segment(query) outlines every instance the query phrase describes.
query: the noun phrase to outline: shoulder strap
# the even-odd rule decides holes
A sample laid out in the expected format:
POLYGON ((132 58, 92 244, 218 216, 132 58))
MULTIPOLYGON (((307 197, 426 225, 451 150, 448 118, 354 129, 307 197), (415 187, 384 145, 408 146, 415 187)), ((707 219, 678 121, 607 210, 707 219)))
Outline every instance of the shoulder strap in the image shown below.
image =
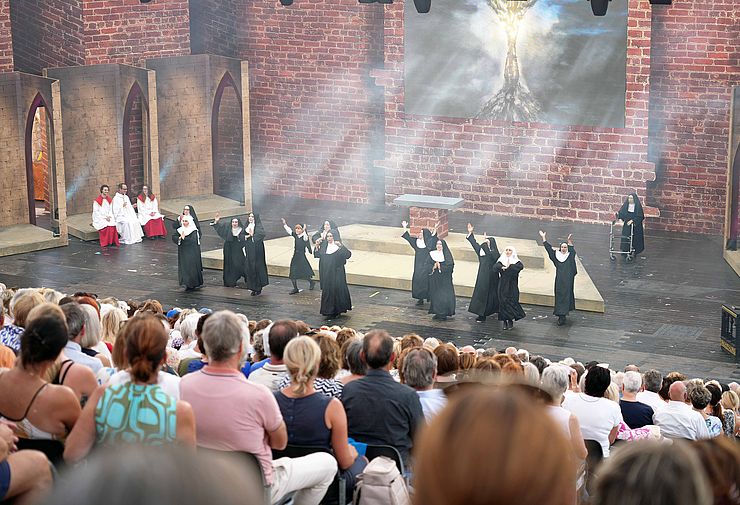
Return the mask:
POLYGON ((64 385, 65 379, 67 375, 70 370, 74 365, 74 361, 70 359, 65 359, 67 360, 62 361, 59 375, 58 376, 58 384, 64 385), (65 369, 65 365, 69 365, 66 367, 65 369))

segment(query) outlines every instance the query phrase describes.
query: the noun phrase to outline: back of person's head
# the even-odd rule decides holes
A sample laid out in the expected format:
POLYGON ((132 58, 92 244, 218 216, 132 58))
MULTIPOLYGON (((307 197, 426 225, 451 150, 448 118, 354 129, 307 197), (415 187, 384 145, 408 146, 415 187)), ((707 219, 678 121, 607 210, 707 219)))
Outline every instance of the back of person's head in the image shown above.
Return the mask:
POLYGON ((433 337, 429 337, 423 340, 423 347, 424 347, 432 351, 441 345, 438 339, 437 339, 433 337))
POLYGON ((70 302, 60 306, 65 316, 66 322, 68 328, 70 341, 77 338, 84 328, 85 320, 85 315, 79 304, 75 302, 70 302))
POLYGON ((644 373, 642 379, 643 379, 644 389, 651 392, 658 393, 661 387, 663 378, 661 373, 655 369, 651 369, 644 373))
POLYGON ((269 326, 273 322, 269 319, 261 319, 255 323, 255 331, 263 330, 269 326))
POLYGON ((542 388, 549 393, 556 399, 561 398, 568 389, 570 381, 569 368, 565 365, 554 363, 543 370, 541 380, 542 388))
POLYGON ((85 321, 84 325, 85 329, 85 333, 80 343, 81 347, 86 348, 91 348, 98 344, 102 337, 102 327, 98 313, 93 307, 88 304, 81 304, 80 309, 82 310, 85 321))
POLYGON ((17 291, 11 300, 10 305, 10 312, 14 319, 14 325, 21 327, 25 327, 26 320, 28 315, 34 307, 38 306, 45 303, 45 299, 36 289, 26 288, 17 291))
POLYGON ((185 315, 184 319, 181 314, 179 321, 179 330, 184 341, 187 343, 197 339, 196 331, 200 318, 204 316, 203 314, 196 312, 185 315))
POLYGON ((127 342, 129 331, 128 318, 122 325, 118 333, 111 352, 111 359, 114 369, 123 370, 128 367, 128 361, 126 356, 127 348, 127 342))
POLYGON ((380 369, 385 367, 390 363, 393 358, 394 342, 393 338, 384 330, 372 330, 366 334, 363 340, 363 353, 364 359, 370 369, 380 369))
POLYGON ((595 366, 590 369, 586 375, 584 392, 590 396, 599 398, 603 397, 611 382, 611 375, 609 369, 599 366, 595 366))
POLYGON ((522 366, 524 378, 525 383, 533 385, 538 386, 540 382, 540 374, 536 366, 529 362, 523 362, 521 366, 522 366))
POLYGON ((537 368, 540 375, 541 377, 541 375, 544 370, 548 365, 548 364, 547 360, 543 357, 538 355, 536 356, 531 356, 529 362, 531 363, 537 368))
POLYGON ((357 337, 357 332, 353 328, 345 327, 338 331, 336 337, 336 342, 339 344, 340 348, 343 347, 346 342, 357 337))
POLYGON ((350 373, 354 375, 366 375, 367 371, 367 365, 362 358, 363 340, 356 339, 349 341, 345 344, 346 348, 344 354, 345 362, 350 373))
POLYGON ((631 371, 640 372, 640 370, 638 366, 633 364, 629 364, 625 366, 624 371, 625 372, 631 371))
POLYGON ((736 441, 724 436, 691 442, 690 446, 698 456, 707 476, 709 485, 713 495, 713 504, 718 505, 732 505, 740 503, 740 444, 736 441))
POLYGON ((529 358, 530 356, 529 352, 525 349, 520 349, 516 351, 516 355, 522 363, 529 362, 529 358))
MULTIPOLYGON (((199 318, 196 326, 195 333, 196 338, 200 339, 200 337, 202 333, 203 326, 208 319, 212 314, 212 312, 208 313, 203 313, 200 318, 199 318)), ((204 349, 203 352, 205 352, 204 349)))
POLYGON ((574 363, 570 365, 567 366, 569 366, 576 371, 577 376, 575 381, 579 384, 581 379, 585 372, 585 366, 580 363, 574 363))
POLYGON ((141 382, 148 382, 153 375, 158 374, 158 369, 165 358, 167 339, 167 335, 162 324, 151 314, 142 314, 136 316, 127 322, 126 327, 128 331, 126 346, 126 358, 129 364, 131 377, 141 382))
POLYGON ((607 388, 604 394, 604 398, 619 403, 620 399, 619 390, 619 386, 615 382, 611 382, 607 388))
POLYGON ((147 312, 155 315, 163 313, 163 307, 161 303, 157 300, 153 299, 146 299, 141 305, 138 309, 138 313, 143 313, 147 312))
POLYGON ((624 445, 601 465, 595 486, 594 505, 616 505, 629 504, 662 505, 708 505, 712 503, 710 490, 699 459, 687 443, 680 441, 669 444, 647 441, 639 441, 624 445))
POLYGON ((283 359, 290 375, 293 386, 293 391, 300 396, 304 394, 310 380, 315 379, 317 375, 321 358, 321 351, 318 344, 310 337, 306 336, 299 336, 290 340, 285 347, 283 355, 283 359))
POLYGON ((59 304, 59 302, 65 295, 60 292, 50 288, 43 288, 40 292, 44 298, 46 302, 55 304, 59 304))
POLYGON ((294 321, 290 320, 279 320, 272 324, 269 330, 268 340, 270 355, 279 360, 283 359, 284 350, 286 347, 289 341, 298 336, 298 330, 294 321))
POLYGON ((189 505, 201 505, 207 503, 222 505, 263 505, 263 496, 261 483, 256 468, 242 455, 203 450, 196 452, 186 447, 170 445, 154 447, 124 445, 109 449, 98 449, 90 459, 89 464, 77 466, 59 480, 56 488, 41 505, 96 505, 102 503, 109 505, 164 505, 168 504, 189 505))
POLYGON ((710 392, 711 396, 709 404, 711 407, 714 415, 721 418, 721 405, 720 405, 722 394, 722 389, 715 382, 711 382, 706 384, 706 389, 710 392))
POLYGON ((437 371, 438 375, 446 375, 454 372, 458 369, 459 361, 457 348, 455 346, 448 344, 442 344, 434 348, 433 352, 437 359, 437 371))
POLYGON ((128 317, 125 311, 117 307, 113 307, 105 312, 101 319, 102 331, 102 336, 103 340, 111 344, 114 344, 121 327, 128 317))
POLYGON ((25 328, 20 338, 21 347, 20 352, 21 363, 28 367, 42 363, 56 360, 68 341, 68 333, 64 315, 59 306, 49 303, 43 303, 33 308, 28 315, 25 328))
POLYGON ((494 360, 492 356, 483 356, 478 358, 475 365, 476 377, 483 381, 488 381, 492 378, 499 375, 501 372, 501 366, 494 360))
POLYGON ((688 399, 694 408, 698 410, 704 410, 709 405, 712 396, 709 390, 705 386, 698 384, 691 384, 687 389, 687 393, 688 399))
POLYGON ((470 386, 458 393, 448 405, 421 434, 416 448, 414 474, 415 486, 414 503, 418 505, 476 505, 499 504, 534 505, 560 505, 573 504, 575 497, 575 465, 569 454, 569 446, 562 432, 547 414, 542 406, 512 387, 470 386))
POLYGON ((402 350, 409 348, 422 347, 424 341, 418 334, 414 333, 410 333, 403 336, 400 344, 402 350))
POLYGON ((234 312, 226 310, 222 310, 209 315, 203 326, 200 338, 202 339, 205 348, 204 351, 211 363, 225 361, 235 356, 239 353, 243 340, 243 324, 234 312))
POLYGON ((642 378, 639 372, 635 371, 626 371, 623 376, 622 385, 625 392, 636 394, 638 392, 639 392, 642 385, 642 378))
POLYGON ((477 361, 477 353, 473 352, 461 352, 458 357, 458 370, 468 370, 474 368, 477 361))
POLYGON ((730 390, 722 393, 721 401, 721 405, 723 408, 731 410, 737 414, 740 407, 740 398, 734 391, 730 390))
POLYGON ((339 345, 335 339, 328 335, 323 333, 318 333, 313 338, 319 346, 321 352, 321 356, 318 373, 318 378, 329 379, 333 379, 336 375, 340 368, 341 359, 341 350, 339 345))
POLYGON ((432 386, 436 372, 436 356, 430 351, 421 347, 416 348, 411 348, 405 356, 403 360, 403 375, 405 383, 412 388, 420 390, 428 388, 432 386))

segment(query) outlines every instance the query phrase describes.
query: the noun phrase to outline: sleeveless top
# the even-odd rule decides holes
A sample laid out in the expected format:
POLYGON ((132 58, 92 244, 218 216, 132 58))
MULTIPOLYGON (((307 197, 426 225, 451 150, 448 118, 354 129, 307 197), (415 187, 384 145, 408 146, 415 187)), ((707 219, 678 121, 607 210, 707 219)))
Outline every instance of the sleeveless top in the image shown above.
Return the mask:
POLYGON ((23 415, 19 418, 12 418, 0 412, 0 419, 2 419, 15 423, 14 432, 18 438, 33 440, 60 440, 65 438, 66 433, 62 436, 58 436, 40 429, 30 422, 27 418, 33 404, 39 395, 49 384, 44 382, 35 392, 27 406, 23 415))
POLYGON ((280 391, 276 391, 275 396, 286 426, 288 435, 288 443, 294 445, 305 445, 331 448, 331 430, 326 426, 325 413, 331 399, 319 392, 302 398, 291 398, 285 395, 280 391))
POLYGON ((96 407, 95 413, 96 439, 97 443, 103 445, 113 445, 121 443, 135 443, 149 445, 162 445, 176 440, 176 400, 167 394, 156 384, 141 385, 130 382, 124 384, 116 385, 106 388, 96 407))

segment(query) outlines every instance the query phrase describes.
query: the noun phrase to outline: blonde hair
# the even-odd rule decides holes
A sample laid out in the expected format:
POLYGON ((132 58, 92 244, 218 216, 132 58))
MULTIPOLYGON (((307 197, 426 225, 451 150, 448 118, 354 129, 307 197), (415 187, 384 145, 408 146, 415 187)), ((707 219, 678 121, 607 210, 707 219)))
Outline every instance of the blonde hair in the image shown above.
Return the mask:
POLYGON ((612 381, 604 394, 604 397, 612 401, 619 403, 619 388, 617 384, 612 381))
POLYGON ((293 391, 296 395, 304 395, 309 382, 317 377, 321 355, 321 351, 318 344, 312 339, 306 336, 300 336, 290 340, 286 346, 283 355, 283 360, 290 374, 292 385, 294 386, 293 391))
POLYGON ((102 317, 102 340, 111 344, 114 344, 118 333, 122 325, 129 318, 125 311, 117 307, 114 307, 107 311, 102 317))
POLYGON ((721 404, 723 408, 731 410, 736 413, 740 405, 740 397, 733 391, 729 390, 722 393, 721 398, 721 404))

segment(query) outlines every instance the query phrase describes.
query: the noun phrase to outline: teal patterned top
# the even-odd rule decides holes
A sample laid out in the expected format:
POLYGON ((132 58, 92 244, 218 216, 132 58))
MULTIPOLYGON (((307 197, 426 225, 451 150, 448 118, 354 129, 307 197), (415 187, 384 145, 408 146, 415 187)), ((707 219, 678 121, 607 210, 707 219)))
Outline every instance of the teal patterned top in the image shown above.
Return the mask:
POLYGON ((122 443, 129 443, 149 445, 161 445, 176 441, 176 400, 168 395, 157 384, 141 385, 130 382, 106 388, 96 407, 95 416, 97 443, 101 445, 114 445, 122 443))

